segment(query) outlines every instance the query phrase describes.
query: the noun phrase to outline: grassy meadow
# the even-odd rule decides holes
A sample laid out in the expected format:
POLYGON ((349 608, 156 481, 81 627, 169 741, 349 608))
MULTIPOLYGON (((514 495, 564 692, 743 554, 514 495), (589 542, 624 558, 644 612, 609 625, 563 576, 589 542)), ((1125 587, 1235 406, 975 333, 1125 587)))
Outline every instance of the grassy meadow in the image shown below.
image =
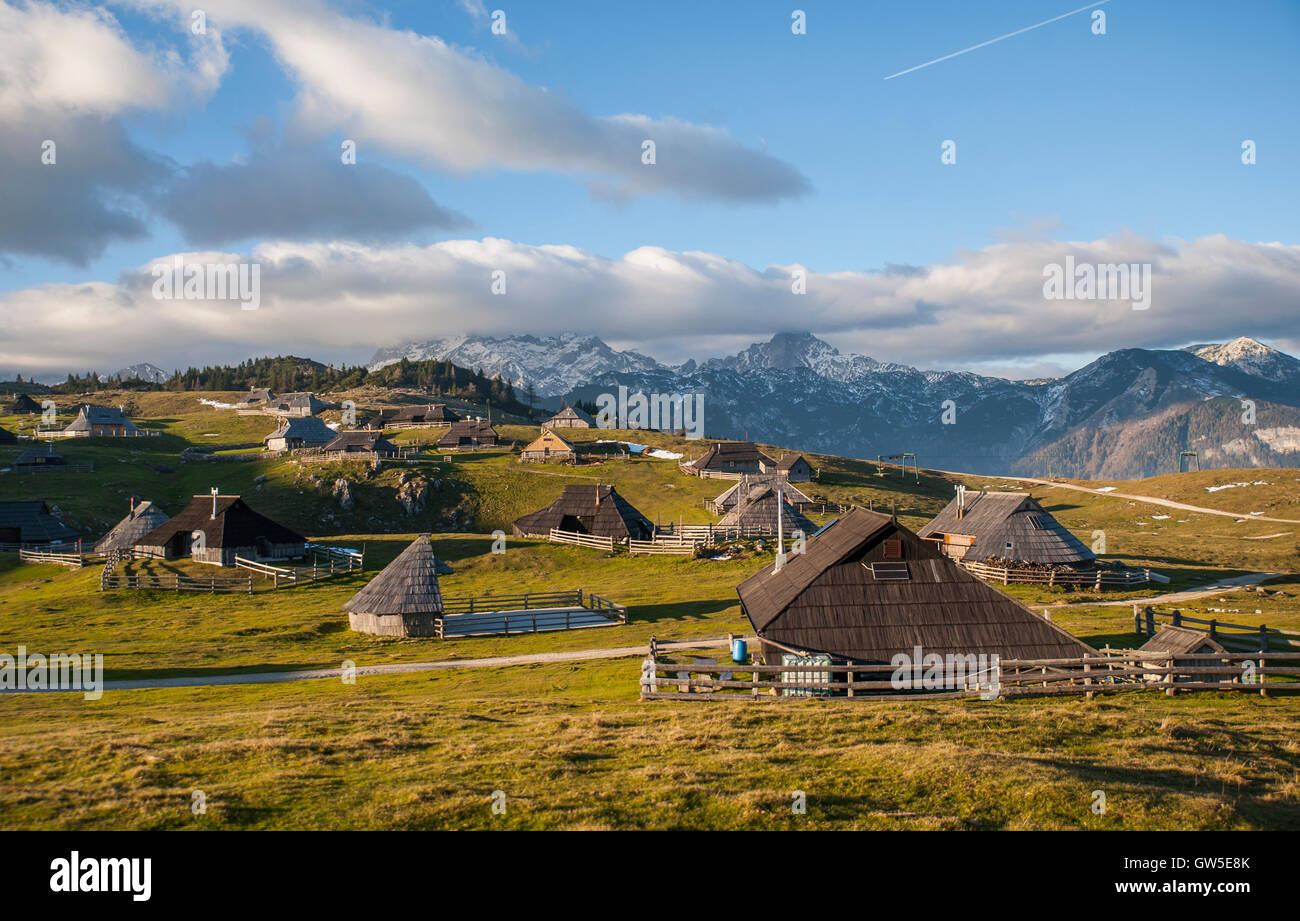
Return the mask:
MULTIPOLYGON (((1087 700, 869 702, 819 701, 718 705, 637 699, 639 662, 635 658, 381 676, 268 685, 108 692, 96 702, 73 695, 0 695, 0 827, 11 828, 789 828, 1295 828, 1300 822, 1300 700, 1239 695, 1133 693, 1087 700), (1093 789, 1105 790, 1111 807, 1103 817, 1089 809, 1093 789), (790 814, 792 790, 808 792, 807 816, 790 814), (488 800, 498 788, 509 797, 505 815, 492 814, 488 800), (206 816, 189 812, 194 789, 209 797, 206 816)), ((613 456, 575 467, 521 465, 511 451, 537 436, 536 426, 503 424, 501 450, 438 456, 373 473, 359 464, 309 465, 287 457, 225 462, 181 460, 184 448, 260 442, 276 421, 214 408, 199 401, 230 402, 235 394, 99 394, 95 403, 133 402, 152 438, 58 441, 70 461, 94 463, 94 473, 0 474, 0 500, 41 498, 94 539, 125 514, 131 494, 154 500, 170 513, 214 485, 318 541, 366 550, 366 571, 276 592, 215 596, 198 593, 99 591, 99 570, 26 565, 0 553, 0 651, 102 652, 108 678, 142 678, 446 660, 644 644, 649 638, 698 639, 748 631, 734 587, 772 558, 748 545, 720 560, 616 555, 509 537, 505 554, 492 553, 492 532, 556 498, 566 483, 610 483, 653 521, 715 521, 702 504, 731 483, 683 476, 674 460, 613 456), (434 531, 435 549, 455 570, 441 581, 446 596, 582 588, 629 605, 629 625, 571 632, 449 641, 361 636, 348 630, 342 603, 422 531, 434 531), (408 515, 396 499, 401 483, 414 477, 428 484, 425 508, 408 515), (351 483, 356 507, 344 511, 331 495, 340 477, 351 483)), ((1014 585, 1005 589, 1094 646, 1138 643, 1126 602, 1257 570, 1282 574, 1267 585, 1177 605, 1193 616, 1300 631, 1300 526, 1250 520, 1250 512, 1300 519, 1300 481, 1295 470, 1225 470, 1098 485, 1237 513, 1240 520, 1041 484, 1026 489, 1087 544, 1103 538, 1107 557, 1162 571, 1172 582, 1124 593, 1014 585)), ((893 508, 908 527, 919 528, 949 500, 958 481, 974 489, 1023 488, 1016 480, 922 472, 919 483, 872 462, 809 454, 818 478, 803 490, 830 503, 893 508)), ((698 457, 704 447, 660 432, 577 432, 572 440, 621 439, 698 457)), ((428 444, 436 430, 398 433, 399 442, 428 444)), ((6 417, 0 427, 29 432, 35 417, 6 417)), ((0 446, 0 469, 20 452, 0 446)))

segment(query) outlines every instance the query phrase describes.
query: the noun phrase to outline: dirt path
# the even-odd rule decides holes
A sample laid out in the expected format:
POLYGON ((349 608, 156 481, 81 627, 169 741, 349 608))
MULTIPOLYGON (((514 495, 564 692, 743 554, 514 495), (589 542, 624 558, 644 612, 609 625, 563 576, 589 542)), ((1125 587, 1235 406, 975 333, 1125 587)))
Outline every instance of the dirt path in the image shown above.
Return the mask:
POLYGON ((1096 495, 1128 499, 1180 510, 1253 521, 1264 521, 1291 524, 1300 524, 1300 520, 1238 513, 1196 506, 1154 497, 1111 491, 1107 491, 1044 479, 1016 476, 1001 479, 1032 483, 1089 493, 1096 495))
MULTIPOLYGON (((356 667, 354 674, 358 677, 443 670, 488 668, 634 657, 647 655, 647 644, 484 658, 413 663, 397 663, 356 667)), ((104 691, 202 687, 247 684, 264 684, 326 679, 341 680, 345 670, 340 668, 269 672, 255 672, 214 676, 181 676, 170 678, 115 680, 104 681, 104 691)), ((659 643, 660 650, 668 651, 684 649, 727 648, 728 637, 714 637, 697 640, 659 643)), ((38 691, 6 691, 0 693, 50 693, 38 691)), ((752 645, 755 637, 742 637, 752 645)))
MULTIPOLYGON (((1056 604, 1048 607, 1056 608, 1077 606, 1082 607, 1113 606, 1126 607, 1134 605, 1145 605, 1179 603, 1200 599, 1226 593, 1241 587, 1258 584, 1284 574, 1266 572, 1258 572, 1221 580, 1213 584, 1146 598, 1117 600, 1101 602, 1072 602, 1056 604)), ((1036 608, 1040 605, 1030 605, 1036 608)))

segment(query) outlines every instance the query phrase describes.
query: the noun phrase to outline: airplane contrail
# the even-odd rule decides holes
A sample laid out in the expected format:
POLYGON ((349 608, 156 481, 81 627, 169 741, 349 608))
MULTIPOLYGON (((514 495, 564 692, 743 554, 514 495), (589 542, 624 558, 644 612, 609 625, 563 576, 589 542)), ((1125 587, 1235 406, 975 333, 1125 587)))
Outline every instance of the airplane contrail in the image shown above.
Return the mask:
POLYGON ((1093 9, 1111 1, 1109 0, 1096 0, 1098 1, 1043 21, 986 41, 970 47, 918 65, 888 76, 883 79, 888 80, 964 54, 1020 34, 1027 32, 1087 10, 1093 9))

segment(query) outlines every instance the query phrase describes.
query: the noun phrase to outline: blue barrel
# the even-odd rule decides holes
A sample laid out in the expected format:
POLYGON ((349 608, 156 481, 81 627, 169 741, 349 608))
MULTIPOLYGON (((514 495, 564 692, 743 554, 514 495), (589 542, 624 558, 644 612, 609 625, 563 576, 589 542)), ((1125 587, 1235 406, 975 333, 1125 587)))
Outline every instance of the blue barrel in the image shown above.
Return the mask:
POLYGON ((733 662, 738 663, 744 663, 747 659, 747 645, 745 640, 737 638, 733 640, 731 651, 733 662))

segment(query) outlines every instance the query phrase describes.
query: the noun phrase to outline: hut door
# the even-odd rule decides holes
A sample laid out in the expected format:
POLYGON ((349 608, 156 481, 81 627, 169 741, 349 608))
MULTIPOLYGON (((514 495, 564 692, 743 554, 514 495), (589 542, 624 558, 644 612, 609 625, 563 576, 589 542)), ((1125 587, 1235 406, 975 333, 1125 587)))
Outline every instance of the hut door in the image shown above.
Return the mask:
POLYGON ((570 515, 564 515, 560 525, 560 530, 575 533, 587 533, 587 530, 576 516, 570 515))

